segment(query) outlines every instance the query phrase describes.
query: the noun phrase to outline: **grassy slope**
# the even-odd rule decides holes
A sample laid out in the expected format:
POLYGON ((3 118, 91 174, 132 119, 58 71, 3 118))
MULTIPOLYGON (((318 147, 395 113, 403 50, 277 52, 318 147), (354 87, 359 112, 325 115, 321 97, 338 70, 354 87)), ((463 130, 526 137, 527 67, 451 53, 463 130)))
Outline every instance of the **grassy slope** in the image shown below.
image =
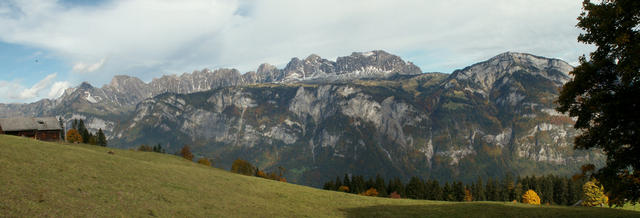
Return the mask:
POLYGON ((18 216, 22 217, 41 216, 192 216, 205 217, 232 216, 276 216, 311 217, 334 216, 359 217, 364 216, 395 216, 501 217, 506 216, 531 217, 568 216, 604 217, 608 216, 625 217, 640 216, 639 212, 623 210, 598 208, 579 208, 544 206, 532 206, 508 203, 454 203, 430 201, 402 200, 367 197, 322 190, 229 173, 225 171, 192 163, 176 156, 154 153, 112 149, 116 155, 107 154, 108 148, 86 145, 74 145, 42 142, 10 136, 0 135, 0 216, 18 216))

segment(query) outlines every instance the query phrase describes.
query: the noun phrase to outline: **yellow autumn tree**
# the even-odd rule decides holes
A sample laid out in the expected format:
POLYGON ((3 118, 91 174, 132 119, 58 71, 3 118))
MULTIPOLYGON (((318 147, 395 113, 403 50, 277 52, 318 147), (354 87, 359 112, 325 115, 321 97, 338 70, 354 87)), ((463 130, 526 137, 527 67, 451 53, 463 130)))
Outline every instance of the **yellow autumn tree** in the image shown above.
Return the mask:
POLYGON ((522 197, 522 203, 528 204, 539 205, 540 205, 540 198, 535 191, 534 191, 530 189, 529 190, 525 192, 525 193, 522 197))
POLYGON ((592 179, 594 180, 589 181, 584 184, 582 188, 583 188, 584 199, 582 203, 583 206, 593 207, 596 206, 603 206, 607 204, 608 204, 608 197, 604 194, 604 190, 603 186, 599 184, 598 180, 592 179))
POLYGON ((82 137, 78 131, 79 130, 73 129, 69 129, 66 135, 66 137, 67 141, 71 143, 80 143, 83 141, 82 137))
POLYGON ((473 200, 473 198, 471 192, 467 189, 465 189, 465 195, 463 200, 467 202, 469 202, 473 200))

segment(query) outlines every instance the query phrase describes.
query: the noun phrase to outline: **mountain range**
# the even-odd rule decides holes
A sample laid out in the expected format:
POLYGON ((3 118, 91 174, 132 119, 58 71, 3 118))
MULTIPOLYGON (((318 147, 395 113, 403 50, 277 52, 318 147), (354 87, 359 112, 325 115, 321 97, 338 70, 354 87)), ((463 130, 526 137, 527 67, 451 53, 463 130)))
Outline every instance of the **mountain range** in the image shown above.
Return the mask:
POLYGON ((262 169, 285 167, 287 180, 306 185, 318 186, 323 182, 345 174, 407 178, 417 176, 445 181, 454 180, 470 181, 480 177, 500 177, 508 172, 525 175, 546 173, 573 174, 583 163, 603 163, 604 157, 599 151, 573 151, 573 139, 578 132, 572 128, 574 120, 554 110, 559 88, 570 78, 568 74, 574 67, 561 60, 520 53, 508 52, 449 74, 439 73, 424 73, 415 65, 387 52, 386 51, 356 52, 332 61, 313 54, 304 59, 293 58, 283 69, 267 64, 260 65, 257 70, 243 74, 234 69, 201 70, 179 75, 164 76, 146 83, 135 77, 116 75, 110 83, 98 88, 86 83, 66 90, 62 96, 52 100, 46 99, 27 104, 0 104, 0 117, 21 116, 60 116, 69 123, 73 119, 84 119, 89 130, 103 129, 109 138, 109 146, 124 148, 160 144, 170 152, 176 152, 184 145, 190 145, 197 156, 212 158, 216 166, 226 168, 237 158, 247 159, 262 169))

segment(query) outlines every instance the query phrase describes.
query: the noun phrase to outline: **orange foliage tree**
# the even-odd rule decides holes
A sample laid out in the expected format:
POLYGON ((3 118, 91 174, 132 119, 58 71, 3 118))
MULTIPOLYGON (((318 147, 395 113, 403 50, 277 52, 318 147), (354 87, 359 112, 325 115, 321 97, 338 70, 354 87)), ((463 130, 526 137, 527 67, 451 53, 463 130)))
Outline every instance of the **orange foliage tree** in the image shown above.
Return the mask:
MULTIPOLYGON (((278 171, 276 172, 274 171, 266 173, 266 172, 256 168, 254 176, 262 178, 269 179, 282 182, 286 182, 287 181, 285 177, 283 177, 284 171, 285 173, 285 168, 281 167, 278 167, 278 171)), ((241 165, 244 164, 240 162, 237 164, 241 165)), ((232 172, 233 170, 233 165, 232 167, 232 172)))
POLYGON ((184 158, 189 160, 192 161, 193 161, 193 159, 194 155, 191 153, 190 148, 188 145, 185 145, 181 150, 179 154, 184 158))
POLYGON ((338 191, 345 192, 349 192, 350 190, 348 186, 343 186, 345 185, 341 186, 338 188, 338 191))
POLYGON ((80 143, 83 141, 82 137, 78 131, 79 130, 73 129, 69 129, 66 135, 66 137, 67 141, 71 143, 80 143))
POLYGON ((375 188, 369 188, 369 189, 362 193, 359 194, 362 195, 367 196, 371 196, 373 197, 378 196, 379 193, 378 192, 375 188))
POLYGON ((535 191, 534 191, 530 189, 522 196, 522 203, 528 204, 539 205, 540 205, 540 198, 535 191))

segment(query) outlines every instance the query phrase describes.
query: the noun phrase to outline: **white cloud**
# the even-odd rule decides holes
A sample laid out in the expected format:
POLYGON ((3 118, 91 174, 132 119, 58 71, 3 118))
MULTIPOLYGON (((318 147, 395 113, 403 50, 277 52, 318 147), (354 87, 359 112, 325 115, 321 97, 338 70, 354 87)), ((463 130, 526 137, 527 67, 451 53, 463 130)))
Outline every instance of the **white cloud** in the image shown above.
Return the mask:
POLYGON ((93 64, 88 64, 81 62, 74 64, 73 68, 72 66, 72 71, 77 73, 81 73, 88 72, 88 73, 93 72, 99 69, 104 65, 105 61, 105 59, 104 58, 99 61, 93 64))
POLYGON ((0 40, 32 46, 55 52, 73 65, 74 70, 88 72, 82 80, 105 83, 115 74, 132 74, 147 80, 162 73, 188 72, 206 67, 237 67, 243 71, 254 70, 260 63, 268 62, 282 66, 292 57, 305 57, 313 52, 329 59, 359 51, 382 49, 398 54, 422 67, 424 71, 460 68, 508 50, 533 53, 538 55, 561 58, 573 63, 580 54, 587 52, 591 49, 576 42, 579 31, 575 26, 581 2, 573 0, 550 0, 546 1, 508 0, 431 1, 413 0, 385 1, 381 0, 361 1, 328 0, 320 1, 278 0, 271 1, 213 0, 173 1, 121 0, 110 1, 95 6, 67 7, 54 0, 27 1, 9 0, 16 7, 10 8, 0 5, 0 40))
POLYGON ((66 81, 62 81, 60 82, 55 82, 51 87, 49 92, 47 96, 48 98, 53 99, 60 97, 64 92, 67 88, 71 87, 71 83, 66 81))
POLYGON ((71 83, 67 81, 54 81, 57 76, 57 73, 53 73, 48 75, 44 78, 28 88, 21 85, 24 82, 19 80, 9 81, 4 81, 0 80, 0 102, 14 102, 21 103, 34 101, 43 98, 48 98, 53 99, 58 97, 63 94, 65 89, 71 87, 71 83))
POLYGON ((26 89, 21 90, 17 95, 12 97, 18 99, 31 99, 37 97, 40 92, 46 88, 50 86, 53 80, 58 75, 55 73, 48 75, 43 79, 35 84, 31 87, 26 89))

